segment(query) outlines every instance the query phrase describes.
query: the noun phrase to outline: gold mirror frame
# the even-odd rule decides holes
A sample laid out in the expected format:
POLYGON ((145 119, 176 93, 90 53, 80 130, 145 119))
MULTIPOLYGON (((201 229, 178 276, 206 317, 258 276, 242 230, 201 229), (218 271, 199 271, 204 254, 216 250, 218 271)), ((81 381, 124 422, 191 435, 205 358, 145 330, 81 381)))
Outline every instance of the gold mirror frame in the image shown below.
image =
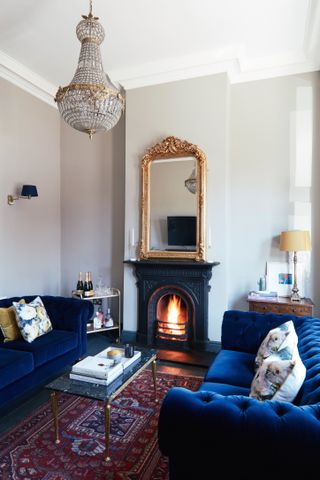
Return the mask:
POLYGON ((173 136, 169 136, 149 149, 148 149, 141 162, 142 176, 141 209, 141 227, 140 258, 142 260, 157 258, 167 259, 190 259, 198 261, 205 261, 205 209, 206 181, 207 163, 205 154, 199 147, 186 141, 173 136), (191 156, 195 157, 197 164, 197 243, 195 251, 174 251, 150 250, 150 166, 152 161, 157 160, 173 158, 180 158, 187 156, 191 156))

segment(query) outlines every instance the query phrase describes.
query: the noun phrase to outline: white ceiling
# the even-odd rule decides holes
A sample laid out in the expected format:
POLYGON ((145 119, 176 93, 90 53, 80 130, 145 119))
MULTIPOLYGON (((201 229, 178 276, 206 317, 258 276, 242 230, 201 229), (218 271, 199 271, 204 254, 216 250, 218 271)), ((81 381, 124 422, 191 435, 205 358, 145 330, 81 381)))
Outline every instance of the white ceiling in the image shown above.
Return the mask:
MULTIPOLYGON (((118 81, 127 89, 220 72, 228 72, 231 83, 296 73, 319 70, 320 64, 320 0, 158 0, 93 0, 93 13, 100 17, 100 21, 106 31, 106 37, 101 47, 104 69, 114 81, 118 81)), ((76 25, 89 10, 89 0, 8 0, 1 3, 0 24, 0 75, 50 103, 59 85, 67 85, 71 80, 75 71, 80 48, 75 32, 76 25)))

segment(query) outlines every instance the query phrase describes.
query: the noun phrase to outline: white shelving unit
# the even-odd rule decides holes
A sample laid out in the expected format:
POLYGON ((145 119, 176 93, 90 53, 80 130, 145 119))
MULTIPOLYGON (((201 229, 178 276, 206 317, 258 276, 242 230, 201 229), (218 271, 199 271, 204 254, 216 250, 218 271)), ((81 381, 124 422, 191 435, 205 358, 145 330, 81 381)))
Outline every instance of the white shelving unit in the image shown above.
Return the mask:
MULTIPOLYGON (((118 330, 118 334, 117 343, 120 342, 121 334, 121 298, 120 290, 115 288, 111 288, 110 293, 103 295, 97 295, 89 297, 85 297, 77 294, 73 291, 72 293, 72 297, 82 300, 87 300, 92 301, 95 307, 97 307, 103 306, 103 300, 107 300, 107 307, 110 306, 109 302, 109 298, 111 303, 112 299, 117 299, 118 304, 117 307, 117 318, 112 312, 116 310, 110 308, 114 322, 114 326, 110 327, 103 327, 95 329, 93 325, 93 316, 91 322, 87 324, 87 334, 118 330)), ((96 312, 96 308, 95 309, 94 316, 96 312)))

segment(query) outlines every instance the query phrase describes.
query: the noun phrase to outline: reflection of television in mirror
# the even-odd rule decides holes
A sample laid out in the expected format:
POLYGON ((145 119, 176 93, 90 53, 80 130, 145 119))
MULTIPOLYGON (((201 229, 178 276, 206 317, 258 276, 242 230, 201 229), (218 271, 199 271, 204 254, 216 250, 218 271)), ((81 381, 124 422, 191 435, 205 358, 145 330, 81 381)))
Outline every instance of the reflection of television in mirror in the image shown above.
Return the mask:
POLYGON ((168 246, 173 248, 169 248, 166 250, 176 250, 180 249, 185 250, 190 250, 192 251, 196 249, 196 232, 197 228, 196 221, 196 216, 167 216, 167 223, 168 246))

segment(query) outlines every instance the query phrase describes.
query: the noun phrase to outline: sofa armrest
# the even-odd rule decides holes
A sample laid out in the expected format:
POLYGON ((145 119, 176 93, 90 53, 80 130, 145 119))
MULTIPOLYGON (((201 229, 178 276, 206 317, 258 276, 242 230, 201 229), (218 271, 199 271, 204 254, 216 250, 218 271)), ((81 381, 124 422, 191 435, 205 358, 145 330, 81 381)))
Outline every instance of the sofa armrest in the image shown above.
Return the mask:
POLYGON ((257 457, 267 464, 269 458, 273 469, 276 464, 289 461, 291 466, 318 462, 320 439, 320 405, 299 407, 287 402, 268 401, 263 402, 244 396, 225 396, 207 391, 192 392, 180 387, 173 387, 166 396, 161 407, 159 422, 159 446, 163 454, 169 456, 170 464, 174 464, 177 472, 185 467, 179 465, 179 459, 188 459, 187 465, 190 472, 193 464, 203 466, 204 470, 218 464, 224 465, 224 470, 235 468, 239 470, 244 463, 249 462, 251 470, 257 457), (227 453, 230 457, 230 465, 223 463, 227 453))
POLYGON ((293 320, 295 327, 300 326, 303 321, 303 317, 296 317, 291 315, 283 314, 280 315, 272 313, 263 314, 255 312, 249 312, 230 310, 224 313, 222 325, 222 331, 221 344, 223 349, 235 350, 250 353, 256 353, 263 340, 269 331, 271 329, 276 327, 289 320, 293 320))

